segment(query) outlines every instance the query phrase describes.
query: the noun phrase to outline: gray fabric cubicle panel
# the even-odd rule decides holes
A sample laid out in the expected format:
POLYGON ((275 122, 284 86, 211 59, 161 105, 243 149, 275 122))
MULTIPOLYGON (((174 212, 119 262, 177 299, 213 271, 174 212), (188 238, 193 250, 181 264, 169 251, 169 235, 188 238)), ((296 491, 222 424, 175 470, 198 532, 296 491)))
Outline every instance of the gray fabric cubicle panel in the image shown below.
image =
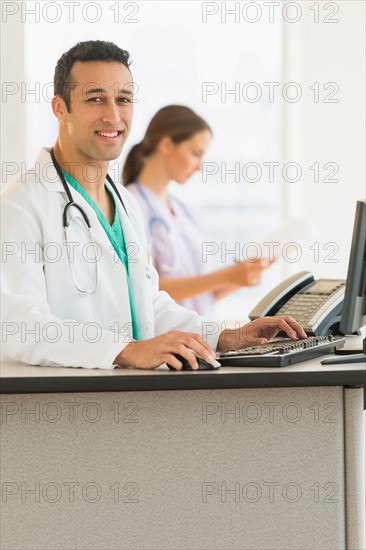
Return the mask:
POLYGON ((363 416, 363 395, 358 389, 344 388, 344 395, 345 421, 345 458, 346 480, 346 516, 347 550, 361 550, 366 548, 365 515, 365 434, 362 420, 363 416))
MULTIPOLYGON (((1 477, 2 489, 2 523, 1 542, 4 549, 61 550, 182 549, 315 550, 338 550, 346 548, 343 387, 290 388, 96 393, 2 395, 1 477)), ((358 412, 346 422, 347 452, 352 455, 352 446, 359 445, 358 412)), ((350 544, 357 540, 358 527, 351 528, 355 510, 351 507, 347 528, 350 544)), ((347 502, 352 490, 360 497, 351 474, 347 486, 347 502)), ((347 461, 351 471, 355 466, 347 454, 347 461)), ((348 410, 357 399, 347 399, 348 410)))

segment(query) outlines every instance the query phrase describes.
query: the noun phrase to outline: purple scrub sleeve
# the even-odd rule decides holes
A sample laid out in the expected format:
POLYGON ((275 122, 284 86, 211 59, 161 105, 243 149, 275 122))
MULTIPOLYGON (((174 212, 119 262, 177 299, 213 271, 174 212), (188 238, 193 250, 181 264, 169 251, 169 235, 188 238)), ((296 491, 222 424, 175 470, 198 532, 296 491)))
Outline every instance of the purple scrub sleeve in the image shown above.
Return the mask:
MULTIPOLYGON (((125 186, 136 198, 142 211, 148 241, 151 245, 151 253, 154 264, 160 277, 169 278, 183 278, 196 277, 207 273, 202 257, 202 233, 200 223, 196 212, 181 201, 170 195, 169 200, 174 212, 169 212, 157 195, 147 187, 135 183, 125 186)), ((215 312, 215 295, 211 292, 206 292, 183 300, 179 302, 184 307, 206 316, 213 316, 215 312)))

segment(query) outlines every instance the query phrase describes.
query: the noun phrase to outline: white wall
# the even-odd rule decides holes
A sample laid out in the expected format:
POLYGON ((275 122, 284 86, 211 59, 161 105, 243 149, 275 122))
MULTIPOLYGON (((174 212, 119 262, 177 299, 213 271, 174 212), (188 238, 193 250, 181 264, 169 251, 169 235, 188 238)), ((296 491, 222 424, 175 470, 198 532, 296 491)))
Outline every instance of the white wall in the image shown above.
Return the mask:
MULTIPOLYGON (((284 143, 285 161, 296 161, 301 165, 306 176, 299 184, 283 184, 283 202, 284 216, 302 216, 311 221, 318 230, 318 235, 311 241, 319 243, 319 262, 315 262, 315 252, 307 249, 301 261, 294 265, 287 265, 288 273, 303 269, 313 270, 317 277, 346 278, 346 273, 356 200, 366 197, 365 179, 365 3, 361 1, 342 1, 327 4, 320 2, 319 23, 314 23, 314 12, 306 8, 314 3, 302 2, 305 14, 300 25, 284 25, 284 80, 300 82, 304 92, 302 101, 294 104, 285 103, 284 124, 284 143), (328 162, 335 162, 340 168, 334 178, 340 180, 336 183, 314 182, 314 172, 308 169, 317 162, 322 166, 328 162), (339 103, 325 103, 321 101, 334 89, 330 87, 325 91, 322 86, 334 81, 340 88, 333 98, 339 103), (316 82, 320 84, 320 103, 314 103, 314 92, 308 88, 316 82), (321 23, 325 16, 340 20, 338 23, 321 23), (334 263, 330 263, 325 257, 334 251, 334 263), (323 248, 328 243, 333 243, 326 252, 323 248), (338 14, 330 14, 339 6, 338 14)), ((329 167, 321 177, 332 171, 329 167)))
POLYGON ((16 170, 18 165, 25 159, 26 149, 25 116, 26 107, 25 102, 19 101, 19 97, 20 83, 24 81, 24 26, 16 18, 9 18, 4 25, 3 20, 4 15, 2 12, 1 37, 1 82, 2 86, 1 101, 1 144, 2 182, 7 179, 8 174, 16 170))

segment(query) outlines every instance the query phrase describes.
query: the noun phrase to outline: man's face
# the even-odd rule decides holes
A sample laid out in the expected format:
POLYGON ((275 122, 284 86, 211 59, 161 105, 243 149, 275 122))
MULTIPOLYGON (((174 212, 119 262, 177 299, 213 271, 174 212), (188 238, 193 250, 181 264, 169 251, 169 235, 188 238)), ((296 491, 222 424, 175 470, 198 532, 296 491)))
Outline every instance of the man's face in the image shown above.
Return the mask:
POLYGON ((68 153, 87 162, 98 161, 109 161, 117 158, 120 154, 130 132, 133 113, 132 78, 130 71, 122 63, 98 61, 99 62, 75 62, 71 72, 72 81, 77 85, 71 90, 70 103, 70 113, 65 107, 58 115, 60 123, 60 136, 68 153))

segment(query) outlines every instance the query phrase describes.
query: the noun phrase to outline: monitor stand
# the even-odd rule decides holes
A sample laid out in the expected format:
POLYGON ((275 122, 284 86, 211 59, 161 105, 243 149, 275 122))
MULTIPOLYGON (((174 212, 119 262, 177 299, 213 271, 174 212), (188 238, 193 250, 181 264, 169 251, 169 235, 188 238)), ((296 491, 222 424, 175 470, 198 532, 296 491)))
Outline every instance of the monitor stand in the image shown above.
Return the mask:
POLYGON ((364 362, 366 366, 366 336, 363 340, 363 350, 338 350, 338 354, 336 351, 336 354, 342 356, 328 358, 321 361, 321 364, 325 365, 332 364, 343 364, 360 363, 364 362))

